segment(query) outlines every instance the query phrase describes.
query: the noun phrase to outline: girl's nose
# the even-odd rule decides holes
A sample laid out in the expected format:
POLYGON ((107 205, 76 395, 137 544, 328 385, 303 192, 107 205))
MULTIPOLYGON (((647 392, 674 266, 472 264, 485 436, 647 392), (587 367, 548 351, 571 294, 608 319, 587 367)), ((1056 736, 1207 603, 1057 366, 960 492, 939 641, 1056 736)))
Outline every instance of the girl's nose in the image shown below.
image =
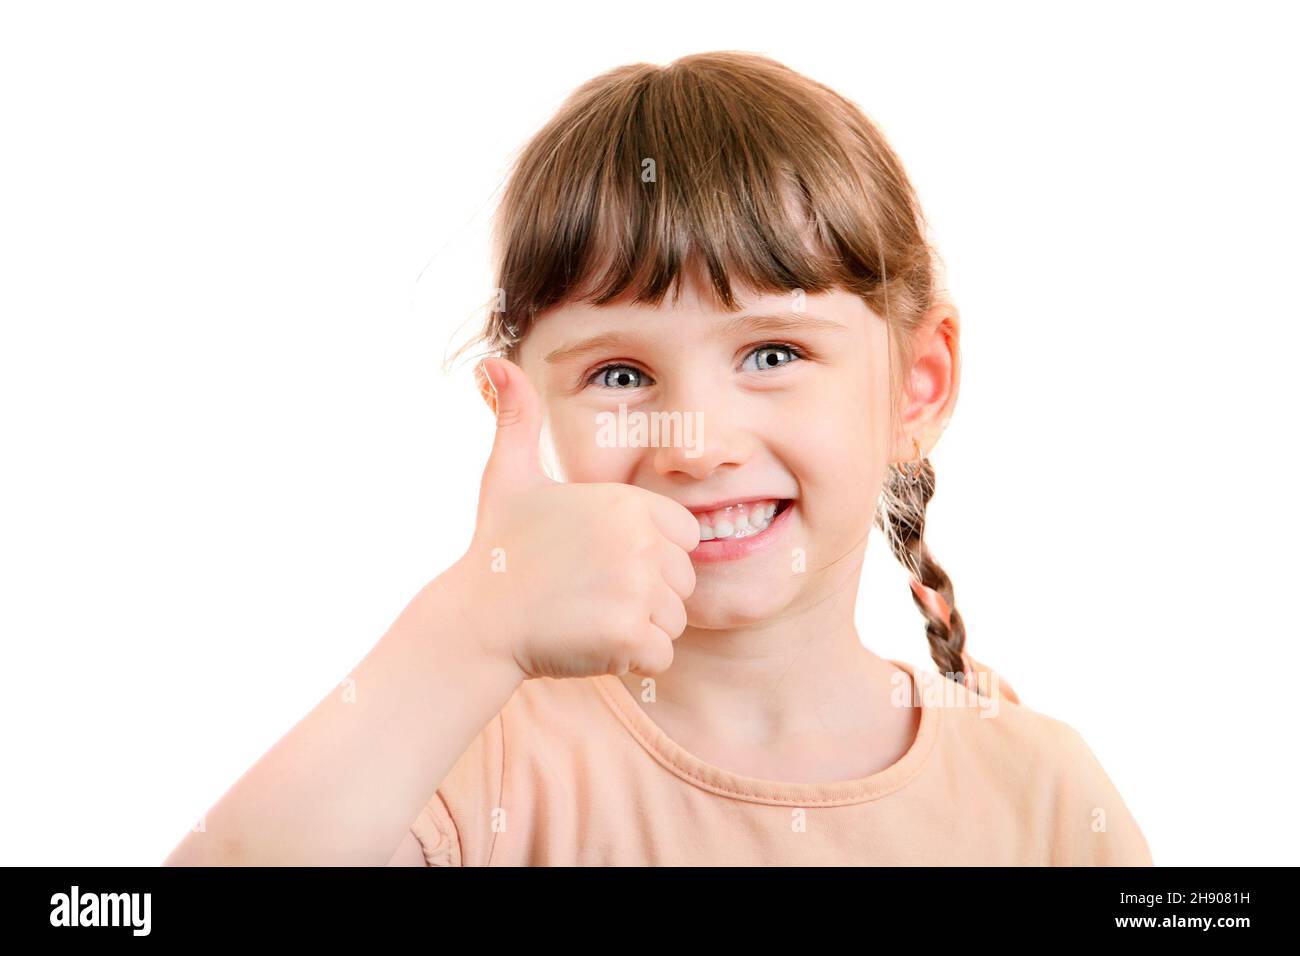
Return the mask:
POLYGON ((753 454, 753 437, 747 431, 728 422, 725 417, 700 411, 682 413, 682 427, 676 430, 673 441, 652 449, 654 465, 657 473, 668 477, 675 473, 686 475, 695 480, 703 480, 724 465, 743 465, 753 454))

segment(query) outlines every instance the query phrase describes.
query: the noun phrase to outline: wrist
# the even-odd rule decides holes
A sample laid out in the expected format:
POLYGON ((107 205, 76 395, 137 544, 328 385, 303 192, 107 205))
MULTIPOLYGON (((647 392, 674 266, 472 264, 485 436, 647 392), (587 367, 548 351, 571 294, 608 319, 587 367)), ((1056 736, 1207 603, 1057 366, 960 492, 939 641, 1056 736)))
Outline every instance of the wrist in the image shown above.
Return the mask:
POLYGON ((476 584, 477 576, 469 563, 471 556, 467 553, 427 585, 425 590, 437 608, 443 630, 454 635, 458 647, 471 648, 488 666, 521 684, 528 676, 519 665, 500 615, 492 610, 476 584))

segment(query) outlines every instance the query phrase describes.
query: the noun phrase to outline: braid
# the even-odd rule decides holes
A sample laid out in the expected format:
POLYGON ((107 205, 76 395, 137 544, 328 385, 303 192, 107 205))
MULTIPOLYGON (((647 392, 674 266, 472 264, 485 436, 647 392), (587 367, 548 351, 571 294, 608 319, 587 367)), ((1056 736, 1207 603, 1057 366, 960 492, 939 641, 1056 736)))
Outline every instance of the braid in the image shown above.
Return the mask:
POLYGON ((961 683, 965 678, 962 654, 965 644, 965 629, 961 616, 956 608, 951 580, 931 554, 923 539, 926 510, 935 489, 935 473, 927 457, 920 461, 918 480, 913 485, 898 466, 891 466, 874 522, 883 530, 895 556, 911 574, 913 600, 926 618, 926 632, 932 658, 942 673, 961 683), (926 600, 932 594, 935 601, 926 600))

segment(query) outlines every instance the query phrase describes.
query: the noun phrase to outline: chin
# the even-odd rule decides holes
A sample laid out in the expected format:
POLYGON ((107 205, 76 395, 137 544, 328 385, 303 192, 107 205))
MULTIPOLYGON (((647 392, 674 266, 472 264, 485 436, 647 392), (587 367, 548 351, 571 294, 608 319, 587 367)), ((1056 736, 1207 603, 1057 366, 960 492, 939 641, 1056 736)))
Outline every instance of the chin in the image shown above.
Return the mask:
POLYGON ((767 620, 779 614, 790 605, 796 593, 798 576, 790 573, 787 565, 782 568, 783 580, 778 580, 776 575, 711 575, 697 574, 697 587, 685 604, 689 626, 710 629, 722 629, 746 626, 767 620))

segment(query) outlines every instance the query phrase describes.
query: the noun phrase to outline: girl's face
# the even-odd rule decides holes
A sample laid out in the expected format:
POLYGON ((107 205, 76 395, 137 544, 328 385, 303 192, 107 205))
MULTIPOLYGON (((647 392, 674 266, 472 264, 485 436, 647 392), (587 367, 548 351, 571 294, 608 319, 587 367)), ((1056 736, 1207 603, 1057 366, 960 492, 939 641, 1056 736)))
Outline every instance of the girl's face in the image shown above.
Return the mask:
POLYGON ((543 412, 543 438, 560 481, 629 483, 678 501, 702 520, 702 543, 692 555, 698 585, 686 605, 690 626, 721 629, 769 619, 791 608, 811 603, 856 575, 888 461, 913 457, 911 446, 890 433, 889 357, 885 323, 859 298, 841 290, 797 299, 792 295, 746 296, 738 313, 716 311, 690 286, 674 306, 667 297, 660 306, 568 303, 542 315, 522 342, 518 363, 538 390, 543 412), (764 529, 774 502, 781 509, 764 529), (738 500, 750 505, 718 512, 738 500))

